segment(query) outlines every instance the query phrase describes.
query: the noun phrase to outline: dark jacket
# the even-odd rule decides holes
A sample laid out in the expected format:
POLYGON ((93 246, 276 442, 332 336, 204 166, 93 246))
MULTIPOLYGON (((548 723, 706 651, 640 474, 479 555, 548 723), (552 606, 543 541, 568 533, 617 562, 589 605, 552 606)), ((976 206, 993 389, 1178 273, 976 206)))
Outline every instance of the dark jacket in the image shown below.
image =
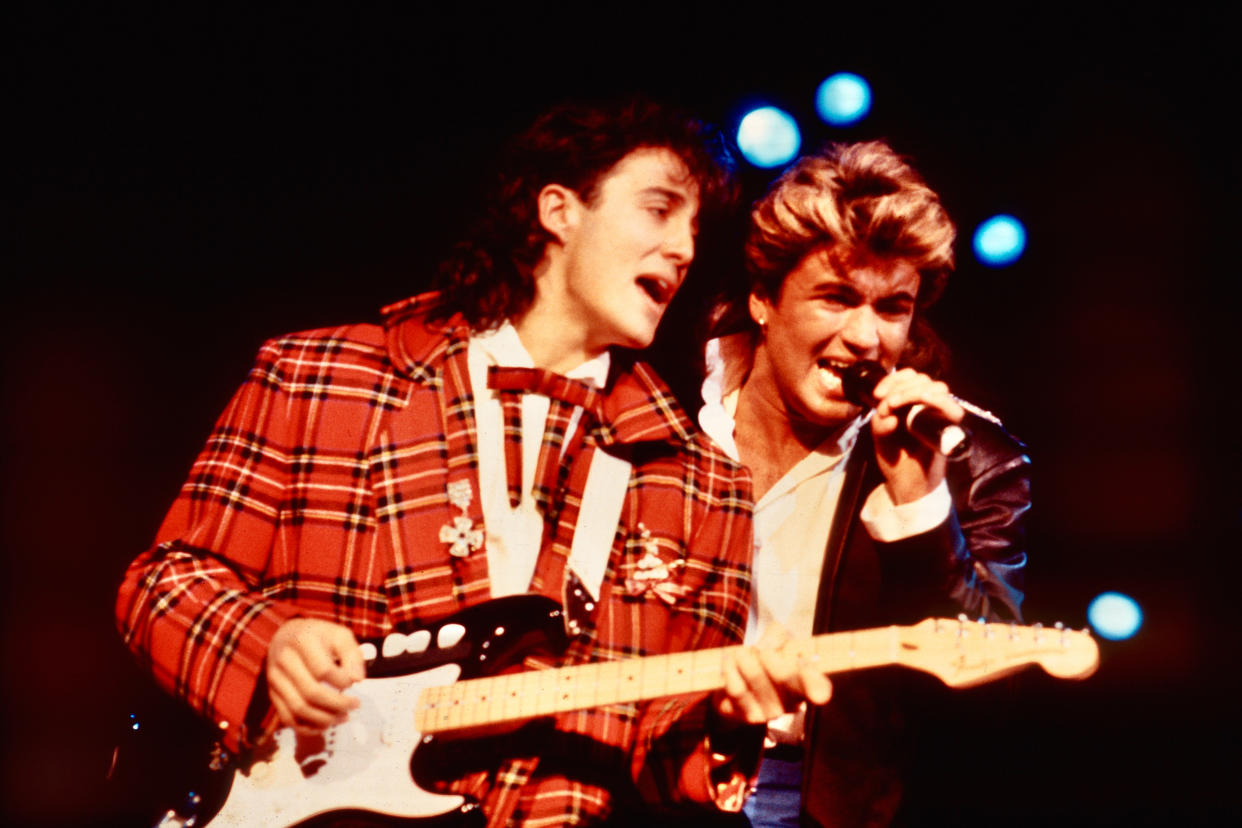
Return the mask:
MULTIPOLYGON (((814 629, 815 633, 914 623, 928 616, 955 616, 962 613, 991 620, 1020 620, 1021 584, 1026 557, 1025 521, 1030 504, 1030 464, 1024 446, 991 420, 969 413, 967 423, 973 434, 972 452, 950 463, 947 475, 954 508, 945 523, 930 531, 892 544, 874 541, 858 518, 867 494, 882 482, 868 428, 863 430, 849 458, 843 487, 826 550, 814 629)), ((809 713, 803 785, 803 813, 824 826, 877 826, 891 823, 900 800, 902 670, 879 670, 833 676, 833 701, 809 713)))

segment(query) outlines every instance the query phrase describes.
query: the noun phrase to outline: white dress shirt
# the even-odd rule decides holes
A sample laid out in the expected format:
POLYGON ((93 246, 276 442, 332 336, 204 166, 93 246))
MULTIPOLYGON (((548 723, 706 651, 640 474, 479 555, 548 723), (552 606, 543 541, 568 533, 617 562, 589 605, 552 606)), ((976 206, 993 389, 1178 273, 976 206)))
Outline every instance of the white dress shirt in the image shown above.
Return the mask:
MULTIPOLYGON (((480 497, 486 531, 486 547, 492 598, 528 592, 542 541, 544 522, 532 494, 534 475, 550 405, 549 397, 534 393, 524 393, 521 398, 522 497, 517 508, 510 507, 505 464, 503 412, 498 393, 487 386, 489 365, 534 368, 534 362, 511 323, 506 322, 496 330, 471 335, 468 346, 468 363, 476 417, 480 497)), ((565 376, 584 381, 598 389, 605 385, 610 365, 610 355, 606 352, 569 371, 565 376)), ((566 434, 568 439, 582 414, 580 408, 575 411, 566 434)))

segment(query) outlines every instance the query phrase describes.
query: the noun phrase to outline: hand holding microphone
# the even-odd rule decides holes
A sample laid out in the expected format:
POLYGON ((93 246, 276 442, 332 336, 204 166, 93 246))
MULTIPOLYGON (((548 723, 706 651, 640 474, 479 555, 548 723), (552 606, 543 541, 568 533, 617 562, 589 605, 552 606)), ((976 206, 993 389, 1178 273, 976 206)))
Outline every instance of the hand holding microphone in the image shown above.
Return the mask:
MULTIPOLYGON (((920 403, 900 407, 893 412, 899 419, 901 429, 933 451, 948 458, 954 458, 964 455, 970 448, 970 434, 964 427, 951 421, 938 411, 920 403)), ((889 373, 880 363, 872 360, 863 360, 850 365, 842 375, 843 394, 851 403, 867 408, 874 408, 879 402, 874 393, 875 386, 889 373)))

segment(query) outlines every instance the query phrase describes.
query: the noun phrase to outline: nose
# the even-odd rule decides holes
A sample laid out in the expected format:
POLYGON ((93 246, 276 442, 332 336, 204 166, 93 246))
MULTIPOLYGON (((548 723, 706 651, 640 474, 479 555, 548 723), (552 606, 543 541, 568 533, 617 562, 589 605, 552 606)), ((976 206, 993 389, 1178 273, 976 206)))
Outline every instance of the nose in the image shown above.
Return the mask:
POLYGON ((686 218, 671 223, 665 238, 662 251, 665 257, 674 263, 679 269, 684 270, 692 262, 695 251, 695 244, 692 219, 686 218))
POLYGON ((864 303, 850 310, 845 324, 842 330, 842 338, 845 343, 856 355, 864 357, 873 357, 878 351, 880 341, 877 314, 869 304, 864 303))

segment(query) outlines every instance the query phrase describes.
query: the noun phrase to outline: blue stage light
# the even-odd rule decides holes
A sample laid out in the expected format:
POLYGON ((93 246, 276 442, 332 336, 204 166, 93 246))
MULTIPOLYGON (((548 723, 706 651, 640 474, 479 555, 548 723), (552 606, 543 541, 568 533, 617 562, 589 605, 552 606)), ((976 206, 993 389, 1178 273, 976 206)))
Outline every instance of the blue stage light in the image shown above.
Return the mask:
POLYGON ((1088 606, 1088 619, 1092 627, 1099 636, 1112 640, 1121 640, 1129 638, 1136 633, 1142 622, 1142 613, 1137 603, 1131 597, 1115 592, 1105 592, 1096 597, 1088 606))
POLYGON ((867 115, 871 107, 872 95, 870 87, 864 78, 853 73, 841 72, 827 77, 819 86, 816 93, 816 109, 823 120, 832 126, 846 126, 856 123, 867 115))
POLYGON ((797 155, 801 142, 800 131, 793 117, 779 108, 768 106, 753 110, 743 117, 737 130, 737 144, 744 157, 753 165, 764 168, 771 168, 786 164, 797 155))
POLYGON ((1026 230, 1019 220, 1009 215, 997 215, 980 224, 973 237, 973 248, 979 261, 986 265, 994 267, 1002 267, 1013 263, 1023 254, 1026 243, 1026 230))

